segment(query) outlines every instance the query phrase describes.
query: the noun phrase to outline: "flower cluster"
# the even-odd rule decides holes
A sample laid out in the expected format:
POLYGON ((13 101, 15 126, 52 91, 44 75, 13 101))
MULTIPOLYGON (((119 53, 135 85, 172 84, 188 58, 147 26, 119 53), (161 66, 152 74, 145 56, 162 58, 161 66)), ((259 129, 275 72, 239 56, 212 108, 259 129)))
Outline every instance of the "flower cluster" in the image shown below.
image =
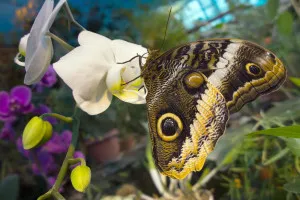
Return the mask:
POLYGON ((23 114, 27 114, 33 111, 33 105, 31 102, 31 96, 32 96, 30 88, 26 86, 15 86, 17 87, 13 87, 9 93, 5 91, 1 91, 0 94, 0 120, 6 122, 12 122, 16 120, 19 115, 23 114))
MULTIPOLYGON (((48 181, 49 187, 53 186, 59 169, 56 158, 61 155, 62 157, 66 153, 69 145, 70 145, 72 136, 72 131, 66 130, 60 133, 54 132, 52 138, 46 143, 42 146, 34 149, 30 152, 30 151, 24 149, 21 138, 17 138, 16 144, 19 151, 25 157, 32 161, 31 169, 34 174, 39 175, 45 175, 48 181)), ((84 154, 77 150, 74 154, 74 158, 84 158, 84 154)))

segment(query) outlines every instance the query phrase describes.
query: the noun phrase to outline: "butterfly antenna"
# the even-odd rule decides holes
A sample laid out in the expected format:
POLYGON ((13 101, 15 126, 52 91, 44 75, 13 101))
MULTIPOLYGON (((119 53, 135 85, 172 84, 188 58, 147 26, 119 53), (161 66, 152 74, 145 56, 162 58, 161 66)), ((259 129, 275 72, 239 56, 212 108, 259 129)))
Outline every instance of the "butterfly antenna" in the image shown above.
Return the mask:
POLYGON ((171 14, 172 8, 172 6, 169 11, 168 18, 165 29, 164 37, 163 42, 161 46, 160 51, 161 51, 164 45, 166 37, 168 27, 171 14))

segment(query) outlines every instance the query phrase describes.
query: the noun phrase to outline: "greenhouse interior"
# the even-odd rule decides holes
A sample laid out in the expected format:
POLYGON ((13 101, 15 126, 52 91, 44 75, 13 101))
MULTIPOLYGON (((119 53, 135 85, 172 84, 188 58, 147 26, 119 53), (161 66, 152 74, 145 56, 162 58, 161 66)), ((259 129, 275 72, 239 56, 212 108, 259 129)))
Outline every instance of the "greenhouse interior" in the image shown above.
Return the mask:
POLYGON ((300 200, 300 68, 300 0, 70 0, 1 0, 0 6, 0 200, 178 200, 300 200))

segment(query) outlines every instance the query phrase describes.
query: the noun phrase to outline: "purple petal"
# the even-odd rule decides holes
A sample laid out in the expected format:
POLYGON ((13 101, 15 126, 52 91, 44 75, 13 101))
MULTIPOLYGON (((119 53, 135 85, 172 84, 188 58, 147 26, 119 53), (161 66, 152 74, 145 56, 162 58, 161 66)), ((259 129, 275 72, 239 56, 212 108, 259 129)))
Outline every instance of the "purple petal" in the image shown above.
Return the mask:
POLYGON ((34 163, 32 167, 33 171, 37 174, 40 174, 42 170, 45 174, 48 174, 57 171, 57 167, 58 167, 53 156, 48 152, 43 151, 39 151, 37 154, 40 166, 38 167, 41 169, 37 169, 37 163, 34 163))
POLYGON ((14 115, 1 115, 0 113, 0 121, 8 122, 12 122, 16 120, 18 118, 14 115))
POLYGON ((52 87, 57 81, 56 73, 52 65, 50 65, 47 71, 39 83, 41 85, 50 88, 48 87, 52 87))
POLYGON ((72 132, 68 130, 64 130, 66 131, 63 131, 61 135, 62 139, 62 143, 66 146, 66 151, 67 149, 71 143, 72 137, 72 132))
POLYGON ((66 152, 66 150, 68 147, 63 144, 61 136, 57 133, 54 133, 52 137, 47 143, 43 145, 42 149, 45 151, 50 152, 48 153, 58 154, 66 152))
POLYGON ((11 123, 7 122, 3 125, 5 126, 1 129, 0 135, 0 139, 6 140, 9 141, 13 141, 14 137, 15 137, 15 133, 12 127, 11 123))
MULTIPOLYGON (((75 151, 73 155, 73 158, 81 158, 85 159, 85 155, 80 151, 75 151)), ((81 164, 79 163, 72 165, 69 167, 72 169, 81 164)))
POLYGON ((34 109, 33 113, 36 115, 41 115, 45 113, 50 113, 51 111, 51 109, 47 106, 43 104, 39 104, 39 106, 34 109))
POLYGON ((30 88, 25 86, 17 86, 13 88, 12 87, 11 94, 11 98, 14 99, 18 100, 18 101, 22 106, 26 106, 30 103, 31 99, 31 94, 32 96, 30 88))
POLYGON ((30 104, 22 108, 21 111, 23 114, 27 114, 33 111, 34 109, 34 105, 30 103, 30 104))
POLYGON ((75 151, 73 157, 76 158, 81 158, 85 159, 85 155, 80 151, 75 151))
POLYGON ((10 110, 9 108, 9 104, 10 98, 8 93, 4 91, 1 91, 0 94, 0 115, 8 115, 10 110))

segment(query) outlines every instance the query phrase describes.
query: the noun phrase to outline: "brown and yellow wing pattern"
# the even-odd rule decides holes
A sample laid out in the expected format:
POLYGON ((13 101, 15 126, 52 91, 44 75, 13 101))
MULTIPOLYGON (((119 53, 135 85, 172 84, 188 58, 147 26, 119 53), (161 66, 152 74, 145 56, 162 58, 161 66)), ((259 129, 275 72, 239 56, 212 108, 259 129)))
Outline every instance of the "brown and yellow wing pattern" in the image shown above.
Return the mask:
POLYGON ((173 178, 182 179, 191 172, 201 170, 208 154, 212 151, 217 140, 224 133, 229 113, 238 111, 245 104, 255 99, 260 95, 268 93, 279 87, 285 79, 286 71, 280 60, 271 52, 257 45, 247 41, 232 39, 218 39, 195 42, 180 46, 155 57, 150 55, 142 70, 142 74, 148 93, 146 98, 147 102, 150 134, 152 143, 152 150, 156 165, 162 173, 173 178))

